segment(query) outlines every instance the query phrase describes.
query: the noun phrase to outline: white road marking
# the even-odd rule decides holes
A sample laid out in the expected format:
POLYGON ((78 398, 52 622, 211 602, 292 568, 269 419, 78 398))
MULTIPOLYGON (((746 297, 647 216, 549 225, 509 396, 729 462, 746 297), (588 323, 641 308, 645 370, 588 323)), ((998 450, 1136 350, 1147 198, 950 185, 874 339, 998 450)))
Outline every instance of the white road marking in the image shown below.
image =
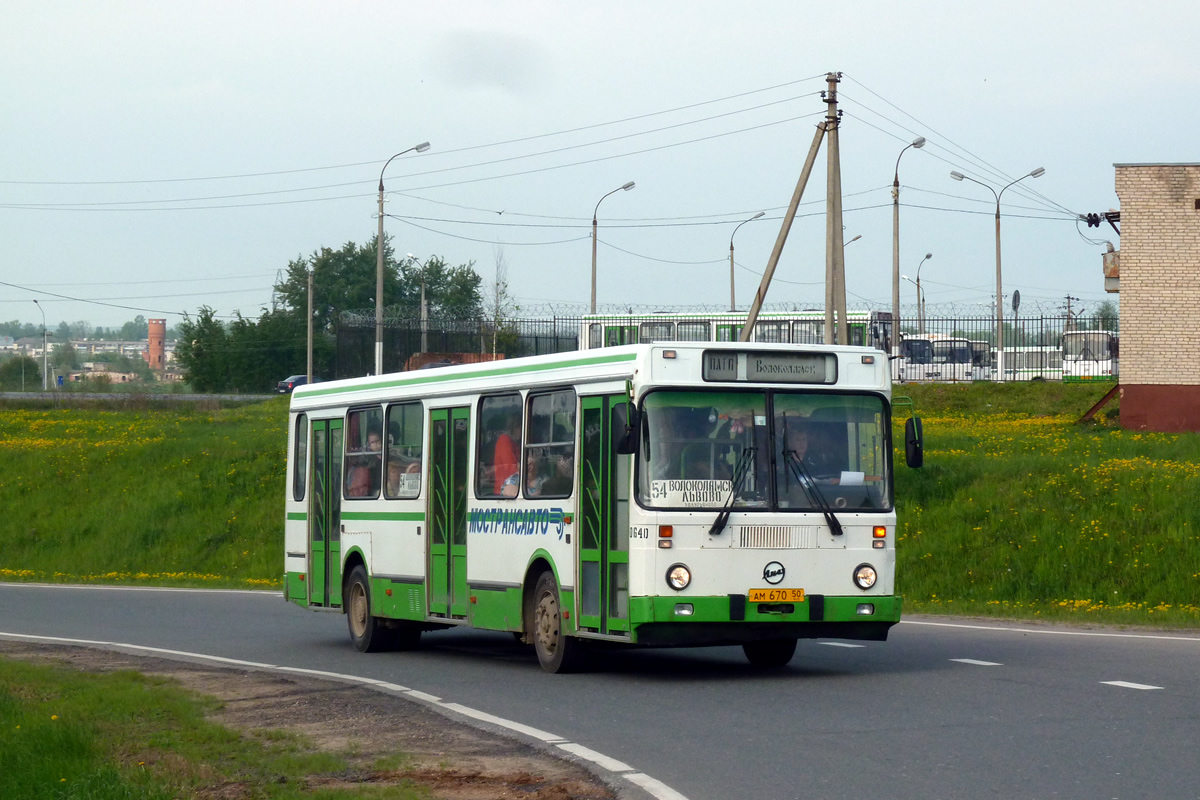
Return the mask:
POLYGON ((124 643, 0 632, 0 638, 27 641, 98 647, 177 657, 226 665, 242 666, 262 670, 323 677, 407 696, 464 716, 496 725, 559 747, 602 768, 620 775, 658 800, 688 800, 685 796, 659 781, 642 773, 633 771, 633 767, 579 744, 572 743, 563 737, 455 703, 445 702, 434 695, 383 681, 349 674, 267 664, 189 652, 124 643))
POLYGON ((819 642, 819 644, 826 646, 848 648, 862 648, 866 645, 840 642, 825 642, 819 642))
POLYGON ((1142 690, 1160 690, 1164 687, 1141 684, 1123 681, 1101 681, 1102 684, 1114 686, 1122 688, 1126 688, 1142 690))
POLYGON ((1003 664, 995 662, 984 661, 980 660, 963 658, 953 658, 949 661, 972 665, 983 666, 1002 666, 1003 664))
POLYGON ((1195 642, 1200 645, 1200 636, 1176 636, 1155 634, 1110 633, 1093 631, 1071 631, 1013 627, 1002 625, 974 625, 958 623, 945 623, 902 619, 899 624, 906 625, 915 625, 989 631, 1017 632, 1029 634, 1115 638, 1144 639, 1195 642))

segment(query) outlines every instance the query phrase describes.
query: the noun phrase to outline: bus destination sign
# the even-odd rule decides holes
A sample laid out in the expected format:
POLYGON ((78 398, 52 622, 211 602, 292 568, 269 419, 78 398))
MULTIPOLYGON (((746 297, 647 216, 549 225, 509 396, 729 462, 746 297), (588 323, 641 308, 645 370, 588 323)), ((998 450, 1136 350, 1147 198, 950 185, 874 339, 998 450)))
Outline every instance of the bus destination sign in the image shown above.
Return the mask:
POLYGON ((704 352, 702 376, 705 381, 779 383, 834 384, 837 379, 837 361, 834 353, 788 352, 764 353, 708 350, 704 352))

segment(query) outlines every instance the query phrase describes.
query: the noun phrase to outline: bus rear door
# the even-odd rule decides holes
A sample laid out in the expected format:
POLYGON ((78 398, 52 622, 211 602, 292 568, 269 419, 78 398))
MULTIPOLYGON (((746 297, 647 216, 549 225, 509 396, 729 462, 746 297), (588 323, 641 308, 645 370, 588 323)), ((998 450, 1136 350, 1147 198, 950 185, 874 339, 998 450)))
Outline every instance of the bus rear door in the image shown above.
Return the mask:
POLYGON ((341 605, 340 558, 340 506, 343 442, 343 420, 312 420, 311 439, 313 450, 313 469, 308 518, 308 604, 327 607, 341 605))
POLYGON ((629 541, 629 494, 631 457, 615 453, 615 443, 625 432, 626 397, 622 394, 581 398, 582 418, 582 446, 579 506, 581 544, 579 548, 579 627, 603 634, 628 635, 629 541))

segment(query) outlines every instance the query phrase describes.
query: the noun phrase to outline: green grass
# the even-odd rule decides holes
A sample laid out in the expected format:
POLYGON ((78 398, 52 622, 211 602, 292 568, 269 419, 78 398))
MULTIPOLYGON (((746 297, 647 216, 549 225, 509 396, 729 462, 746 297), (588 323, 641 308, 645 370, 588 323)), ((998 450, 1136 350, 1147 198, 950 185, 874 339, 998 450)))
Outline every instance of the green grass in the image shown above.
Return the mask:
POLYGON ((0 797, 9 800, 155 800, 182 797, 317 798, 321 800, 367 796, 395 800, 413 800, 427 795, 408 785, 368 787, 360 791, 310 788, 309 780, 343 776, 351 765, 342 755, 319 752, 299 736, 270 730, 244 735, 207 721, 204 715, 216 707, 216 701, 186 691, 173 682, 129 672, 87 675, 59 666, 36 665, 0 658, 0 797))
POLYGON ((1200 626, 1200 434, 1139 433, 1118 428, 1116 408, 1105 408, 1094 423, 1076 423, 1110 385, 1027 384, 1008 386, 901 386, 896 392, 910 395, 924 421, 926 464, 922 470, 897 469, 899 583, 908 611, 1059 619, 1113 623, 1200 626))
MULTIPOLYGON (((911 397, 925 424, 926 467, 911 471, 897 457, 898 583, 907 611, 1200 627, 1200 434, 1141 434, 1118 428, 1115 402, 1100 412, 1093 424, 1075 424, 1110 384, 898 385, 894 393, 911 397)), ((232 408, 145 408, 133 410, 0 408, 0 509, 4 509, 4 548, 0 552, 0 580, 22 580, 277 588, 280 580, 287 397, 232 408)), ((898 409, 898 427, 908 410, 898 409)))
POLYGON ((0 449, 5 467, 0 474, 0 506, 5 513, 5 547, 0 559, 0 579, 268 587, 280 585, 287 399, 278 398, 227 409, 162 408, 122 411, 77 408, 0 410, 0 449))

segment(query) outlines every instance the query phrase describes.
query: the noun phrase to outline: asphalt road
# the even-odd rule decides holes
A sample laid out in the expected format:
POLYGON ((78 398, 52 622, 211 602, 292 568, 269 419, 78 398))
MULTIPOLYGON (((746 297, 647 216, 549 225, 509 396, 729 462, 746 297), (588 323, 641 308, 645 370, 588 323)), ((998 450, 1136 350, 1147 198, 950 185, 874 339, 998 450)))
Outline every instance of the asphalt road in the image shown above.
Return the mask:
POLYGON ((894 629, 888 643, 802 642, 789 668, 765 674, 749 669, 739 648, 606 652, 586 674, 557 676, 542 673, 533 654, 503 634, 451 630, 427 634, 419 652, 361 655, 350 646, 343 616, 309 612, 285 603, 278 594, 0 585, 0 633, 110 641, 355 675, 402 685, 481 712, 549 732, 630 766, 668 788, 657 796, 705 799, 864 798, 1200 798, 1200 631, 1168 632, 1103 630, 910 617, 894 629))

